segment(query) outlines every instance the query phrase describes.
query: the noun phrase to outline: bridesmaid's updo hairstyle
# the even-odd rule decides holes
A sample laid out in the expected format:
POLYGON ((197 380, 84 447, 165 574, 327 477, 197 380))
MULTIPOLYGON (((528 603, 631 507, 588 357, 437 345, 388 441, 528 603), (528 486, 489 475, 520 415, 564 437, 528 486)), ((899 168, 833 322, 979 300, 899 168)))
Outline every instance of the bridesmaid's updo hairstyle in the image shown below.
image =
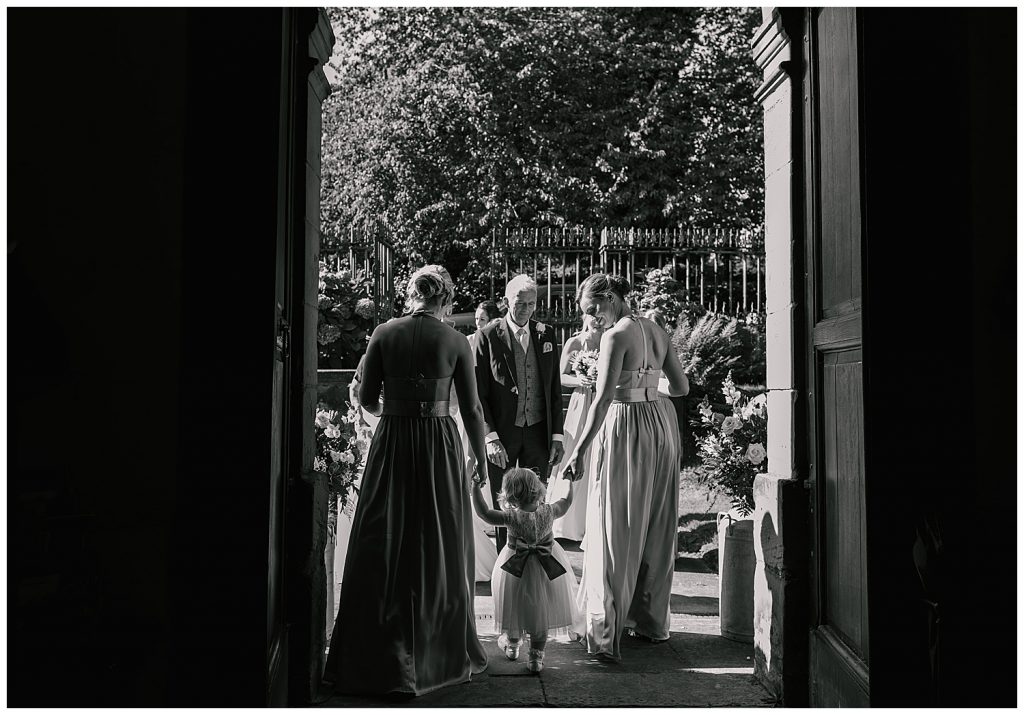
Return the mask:
POLYGON ((579 296, 598 297, 608 298, 613 293, 625 302, 632 289, 628 281, 620 275, 597 273, 589 276, 581 285, 579 291, 579 296))
POLYGON ((410 277, 407 287, 406 312, 411 312, 420 308, 432 310, 438 307, 452 303, 454 298, 454 286, 449 274, 441 265, 428 265, 419 269, 410 277))

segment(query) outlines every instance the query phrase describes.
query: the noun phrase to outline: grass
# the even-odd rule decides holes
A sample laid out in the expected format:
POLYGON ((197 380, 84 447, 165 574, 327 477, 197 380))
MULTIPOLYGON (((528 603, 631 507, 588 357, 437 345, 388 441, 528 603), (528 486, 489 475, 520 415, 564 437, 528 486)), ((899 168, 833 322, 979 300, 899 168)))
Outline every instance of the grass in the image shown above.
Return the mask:
POLYGON ((688 520, 697 519, 704 520, 708 518, 714 520, 718 511, 728 511, 731 507, 729 499, 723 495, 710 494, 708 488, 700 485, 697 480, 699 467, 683 467, 680 477, 679 504, 680 523, 682 527, 684 517, 688 520))
POLYGON ((699 467, 685 467, 680 474, 678 549, 679 554, 698 557, 717 571, 717 513, 731 509, 731 504, 725 495, 711 493, 708 488, 700 485, 697 480, 699 467))

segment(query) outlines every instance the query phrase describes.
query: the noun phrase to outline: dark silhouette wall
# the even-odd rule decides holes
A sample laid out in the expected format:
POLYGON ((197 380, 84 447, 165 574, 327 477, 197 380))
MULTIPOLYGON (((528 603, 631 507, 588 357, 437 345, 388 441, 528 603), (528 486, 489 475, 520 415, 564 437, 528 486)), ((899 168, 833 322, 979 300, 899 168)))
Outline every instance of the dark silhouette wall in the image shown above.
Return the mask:
MULTIPOLYGON (((260 705, 266 701, 268 480, 281 38, 280 10, 8 10, 8 551, 9 705, 260 705)), ((869 530, 872 701, 882 704, 1010 705, 1016 698, 1015 231, 1016 11, 864 9, 865 214, 865 420, 869 475, 869 530), (938 521, 946 541, 935 589, 942 611, 938 685, 931 682, 927 622, 913 561, 915 530, 927 517, 938 521), (951 263, 971 265, 971 279, 909 309, 899 309, 918 286, 942 285, 951 263)))
POLYGON ((1016 368, 1016 140, 1016 10, 991 9, 865 9, 863 13, 864 214, 865 218, 865 409, 871 652, 871 700, 873 705, 1013 705, 1016 701, 1016 368), (944 551, 927 563, 927 589, 918 576, 913 554, 918 531, 927 523, 940 527, 944 551), (923 599, 938 600, 941 619, 936 632, 929 634, 930 611, 923 599), (968 280, 954 280, 966 265, 970 270, 968 280), (938 651, 931 652, 928 644, 937 631, 938 651), (939 297, 924 297, 939 286, 939 297))
POLYGON ((281 10, 11 9, 9 19, 8 469, 10 705, 260 705, 266 701, 268 479, 281 45, 281 10))

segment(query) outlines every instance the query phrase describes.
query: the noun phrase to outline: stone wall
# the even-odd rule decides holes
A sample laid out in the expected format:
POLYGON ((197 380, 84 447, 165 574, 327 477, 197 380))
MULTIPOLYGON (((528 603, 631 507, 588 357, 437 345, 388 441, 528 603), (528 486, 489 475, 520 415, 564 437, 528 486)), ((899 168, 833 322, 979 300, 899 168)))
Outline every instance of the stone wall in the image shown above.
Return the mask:
POLYGON ((765 78, 756 95, 764 108, 767 386, 768 412, 768 472, 755 479, 755 583, 754 590, 755 674, 767 689, 788 706, 806 703, 807 690, 806 595, 807 591, 806 492, 798 471, 799 445, 797 374, 799 368, 798 341, 800 303, 796 287, 800 259, 799 226, 793 210, 798 172, 798 107, 799 77, 794 78, 796 49, 792 43, 785 14, 766 8, 762 13, 764 21, 752 42, 754 58, 765 78))

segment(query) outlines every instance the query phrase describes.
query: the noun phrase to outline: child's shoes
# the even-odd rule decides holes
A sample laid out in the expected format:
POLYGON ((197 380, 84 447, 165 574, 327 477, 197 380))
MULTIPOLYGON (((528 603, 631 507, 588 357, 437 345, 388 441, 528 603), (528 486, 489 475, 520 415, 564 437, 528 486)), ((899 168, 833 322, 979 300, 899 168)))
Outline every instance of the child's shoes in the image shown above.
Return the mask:
POLYGON ((499 649, 501 649, 509 660, 514 661, 518 659, 519 655, 519 641, 512 642, 511 643, 506 633, 502 633, 498 638, 497 642, 499 649))
POLYGON ((543 669, 544 651, 531 648, 529 650, 529 661, 527 666, 529 671, 535 673, 539 673, 543 669))

